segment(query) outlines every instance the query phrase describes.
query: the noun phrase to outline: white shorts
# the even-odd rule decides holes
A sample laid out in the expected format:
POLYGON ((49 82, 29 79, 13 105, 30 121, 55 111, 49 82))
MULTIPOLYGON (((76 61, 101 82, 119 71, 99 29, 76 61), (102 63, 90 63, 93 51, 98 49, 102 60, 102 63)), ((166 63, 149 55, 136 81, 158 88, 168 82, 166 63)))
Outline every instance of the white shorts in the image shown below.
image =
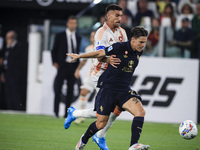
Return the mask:
POLYGON ((84 82, 84 83, 80 88, 82 89, 86 89, 91 92, 93 92, 93 91, 95 88, 98 93, 99 88, 97 88, 97 84, 99 77, 92 74, 90 74, 92 75, 87 77, 87 78, 84 82))

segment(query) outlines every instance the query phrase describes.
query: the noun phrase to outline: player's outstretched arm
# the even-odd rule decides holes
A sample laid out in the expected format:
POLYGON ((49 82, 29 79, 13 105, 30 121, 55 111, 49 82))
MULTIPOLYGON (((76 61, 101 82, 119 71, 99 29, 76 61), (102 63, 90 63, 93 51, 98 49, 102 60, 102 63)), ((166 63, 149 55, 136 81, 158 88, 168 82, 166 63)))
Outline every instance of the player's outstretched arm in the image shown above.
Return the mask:
POLYGON ((72 60, 68 62, 72 62, 80 58, 97 58, 102 57, 106 55, 104 50, 97 50, 99 51, 91 52, 79 55, 78 54, 68 53, 65 55, 72 57, 72 60))

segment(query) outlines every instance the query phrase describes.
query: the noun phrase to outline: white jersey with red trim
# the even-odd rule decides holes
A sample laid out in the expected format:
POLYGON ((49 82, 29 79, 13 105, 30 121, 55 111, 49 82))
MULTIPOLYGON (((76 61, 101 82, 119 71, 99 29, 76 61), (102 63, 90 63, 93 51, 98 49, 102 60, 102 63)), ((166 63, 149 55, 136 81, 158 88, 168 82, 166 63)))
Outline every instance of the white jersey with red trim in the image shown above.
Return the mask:
MULTIPOLYGON (((94 51, 96 51, 100 48, 98 47, 107 47, 117 42, 124 42, 128 40, 125 30, 123 28, 119 27, 115 29, 115 32, 114 32, 110 29, 106 23, 104 23, 104 25, 100 28, 97 31, 94 38, 95 39, 94 44, 94 51)), ((109 63, 99 62, 96 58, 95 61, 93 63, 92 70, 91 74, 96 76, 99 77, 104 71, 107 68, 108 64, 109 63)))

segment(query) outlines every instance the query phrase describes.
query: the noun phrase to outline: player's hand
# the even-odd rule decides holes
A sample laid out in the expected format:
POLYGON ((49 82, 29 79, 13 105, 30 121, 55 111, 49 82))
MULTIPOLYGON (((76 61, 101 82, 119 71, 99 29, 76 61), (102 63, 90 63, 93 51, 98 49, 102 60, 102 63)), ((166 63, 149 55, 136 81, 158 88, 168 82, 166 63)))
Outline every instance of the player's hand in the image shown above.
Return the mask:
POLYGON ((116 58, 116 55, 111 55, 109 59, 109 61, 110 65, 111 65, 115 68, 117 68, 116 64, 117 65, 119 65, 121 61, 119 58, 116 58))
POLYGON ((79 55, 77 54, 71 53, 67 53, 66 55, 71 57, 73 59, 68 62, 70 63, 78 59, 79 57, 79 55))

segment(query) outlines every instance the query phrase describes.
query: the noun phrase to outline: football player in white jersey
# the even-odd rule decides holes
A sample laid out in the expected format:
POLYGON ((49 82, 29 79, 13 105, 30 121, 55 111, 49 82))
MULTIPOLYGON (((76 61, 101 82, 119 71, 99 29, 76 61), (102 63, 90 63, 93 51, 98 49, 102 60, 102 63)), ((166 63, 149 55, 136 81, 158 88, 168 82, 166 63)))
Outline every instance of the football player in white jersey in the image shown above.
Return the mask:
MULTIPOLYGON (((117 42, 124 42, 128 40, 127 37, 125 30, 120 27, 120 22, 123 14, 122 13, 122 8, 117 5, 113 4, 110 4, 106 9, 106 21, 102 27, 98 29, 95 35, 95 40, 94 44, 95 50, 98 50, 103 48, 101 46, 107 47, 117 42)), ((98 89, 96 88, 97 82, 101 74, 104 72, 108 65, 109 62, 114 68, 116 64, 120 63, 120 60, 112 56, 112 60, 111 58, 109 59, 105 57, 103 58, 96 59, 93 65, 91 73, 91 80, 92 78, 94 84, 97 91, 98 93, 98 89)), ((103 129, 97 132, 93 137, 93 139, 102 150, 108 150, 108 148, 105 141, 105 136, 108 129, 110 128, 114 121, 121 112, 117 107, 112 114, 111 112, 107 125, 103 129)), ((86 118, 91 117, 96 117, 96 112, 92 110, 94 109, 76 110, 75 108, 71 107, 68 110, 68 116, 65 120, 64 126, 66 130, 70 127, 72 121, 76 120, 77 118, 84 117, 86 118)), ((80 145, 78 143, 75 149, 77 150, 82 149, 80 145)))

